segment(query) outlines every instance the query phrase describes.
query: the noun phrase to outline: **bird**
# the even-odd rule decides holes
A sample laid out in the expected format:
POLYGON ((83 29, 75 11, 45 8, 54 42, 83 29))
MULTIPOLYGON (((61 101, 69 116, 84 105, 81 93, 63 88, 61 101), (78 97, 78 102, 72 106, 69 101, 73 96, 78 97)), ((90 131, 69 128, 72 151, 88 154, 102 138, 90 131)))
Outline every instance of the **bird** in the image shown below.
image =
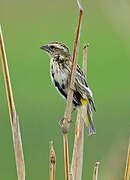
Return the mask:
MULTIPOLYGON (((64 43, 55 41, 53 41, 49 43, 41 46, 40 49, 44 50, 50 57, 50 74, 52 82, 57 90, 64 99, 67 100, 68 89, 72 65, 72 58, 69 49, 64 43)), ((93 95, 83 72, 78 64, 77 63, 76 69, 74 85, 72 102, 74 109, 79 109, 77 108, 83 107, 82 110, 83 110, 82 117, 83 118, 87 128, 87 135, 89 136, 93 134, 96 134, 96 130, 94 126, 93 117, 93 109, 96 113, 96 110, 93 95)))

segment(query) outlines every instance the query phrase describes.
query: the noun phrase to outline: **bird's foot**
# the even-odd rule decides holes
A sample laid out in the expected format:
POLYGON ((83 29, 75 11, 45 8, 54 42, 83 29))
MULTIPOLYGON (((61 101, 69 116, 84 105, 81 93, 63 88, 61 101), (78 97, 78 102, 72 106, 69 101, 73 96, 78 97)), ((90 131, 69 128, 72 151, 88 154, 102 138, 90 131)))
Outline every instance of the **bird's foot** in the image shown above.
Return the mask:
POLYGON ((58 122, 61 127, 63 126, 64 116, 63 118, 58 121, 60 122, 58 122))
MULTIPOLYGON (((62 128, 64 122, 64 118, 64 117, 60 119, 62 120, 59 120, 59 124, 62 128)), ((71 118, 68 122, 69 123, 73 123, 74 122, 71 118)))
POLYGON ((71 118, 68 122, 69 123, 73 123, 74 122, 71 118))

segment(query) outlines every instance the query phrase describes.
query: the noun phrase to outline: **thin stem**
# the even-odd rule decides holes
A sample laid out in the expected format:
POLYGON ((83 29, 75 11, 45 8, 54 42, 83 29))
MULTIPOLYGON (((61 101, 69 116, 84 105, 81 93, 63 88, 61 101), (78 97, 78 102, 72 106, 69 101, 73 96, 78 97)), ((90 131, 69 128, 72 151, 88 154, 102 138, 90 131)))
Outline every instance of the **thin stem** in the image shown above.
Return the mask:
POLYGON ((124 180, 129 180, 130 176, 130 141, 129 139, 128 152, 127 157, 126 166, 125 173, 124 180))
POLYGON ((10 116, 11 124, 13 123, 13 115, 15 108, 13 96, 12 91, 10 79, 8 67, 6 54, 5 49, 3 38, 2 33, 1 24, 0 26, 0 52, 2 64, 3 71, 5 84, 7 97, 8 102, 9 112, 10 116))
POLYGON ((20 131, 18 118, 16 113, 14 101, 13 96, 11 85, 9 73, 7 61, 6 54, 5 50, 4 43, 3 39, 1 25, 0 27, 0 54, 2 63, 2 67, 4 76, 5 85, 6 89, 6 93, 7 97, 8 105, 10 117, 11 129, 12 127, 13 141, 15 154, 16 164, 17 170, 18 180, 25 180, 25 170, 24 159, 22 145, 21 136, 20 131))
POLYGON ((73 92, 74 86, 75 74, 77 62, 78 56, 78 49, 80 33, 82 18, 82 11, 80 8, 80 13, 78 25, 76 33, 76 36, 74 44, 73 58, 72 63, 71 77, 70 82, 70 87, 68 87, 68 91, 67 102, 66 108, 64 116, 63 127, 62 127, 64 143, 64 156, 65 168, 65 172, 66 180, 69 180, 70 179, 69 168, 69 162, 68 145, 68 139, 67 134, 69 127, 69 123, 71 114, 72 104, 73 92))
MULTIPOLYGON (((78 109, 77 119, 76 121, 75 136, 73 152, 72 163, 71 170, 72 176, 74 180, 81 180, 82 176, 83 157, 84 138, 84 121, 81 116, 82 107, 78 109)), ((85 45, 83 49, 83 71, 84 75, 86 75, 87 69, 87 45, 85 45)))
POLYGON ((81 180, 82 176, 82 172, 83 160, 83 155, 84 139, 84 122, 82 118, 81 117, 81 110, 79 109, 78 111, 76 123, 75 134, 74 146, 73 151, 72 163, 71 168, 71 172, 73 179, 74 180, 81 180))
POLYGON ((67 101, 66 108, 64 115, 64 118, 62 128, 63 135, 64 147, 64 156, 65 170, 65 174, 66 180, 70 180, 69 165, 69 161, 68 144, 68 139, 67 134, 69 129, 70 123, 69 125, 71 115, 72 105, 73 93, 75 77, 76 67, 77 66, 78 54, 79 41, 80 35, 81 26, 82 18, 83 10, 82 12, 81 6, 79 2, 80 1, 77 1, 80 11, 79 19, 78 24, 77 30, 76 32, 76 36, 74 44, 74 49, 73 54, 72 65, 71 74, 70 83, 68 89, 67 101))
POLYGON ((82 9, 80 9, 80 12, 78 24, 77 28, 75 41, 74 44, 73 57, 72 62, 71 77, 70 82, 70 86, 68 88, 67 102, 66 109, 64 115, 63 127, 62 129, 64 133, 67 133, 69 128, 69 123, 71 114, 73 93, 74 87, 75 75, 77 63, 78 57, 78 51, 79 43, 80 33, 82 21, 82 17, 83 13, 82 9))
POLYGON ((50 180, 55 180, 55 171, 56 163, 56 159, 55 152, 53 146, 53 142, 51 142, 50 149, 50 180))
POLYGON ((63 135, 64 149, 64 156, 65 170, 65 178, 66 180, 70 180, 69 166, 69 158, 68 145, 68 139, 67 134, 65 134, 63 135))
POLYGON ((95 164, 93 176, 93 180, 98 180, 98 172, 99 164, 101 163, 97 162, 95 164))
POLYGON ((18 176, 18 180, 25 180, 25 171, 24 158, 22 146, 21 134, 20 133, 19 121, 15 110, 14 114, 12 127, 13 141, 15 154, 16 164, 17 172, 18 176))

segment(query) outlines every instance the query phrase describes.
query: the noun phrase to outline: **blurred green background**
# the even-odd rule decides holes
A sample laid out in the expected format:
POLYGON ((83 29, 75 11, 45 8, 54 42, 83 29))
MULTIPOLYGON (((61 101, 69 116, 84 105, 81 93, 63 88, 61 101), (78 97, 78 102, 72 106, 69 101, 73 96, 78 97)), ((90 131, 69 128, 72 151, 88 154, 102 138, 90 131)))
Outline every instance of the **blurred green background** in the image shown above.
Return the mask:
MULTIPOLYGON (((0 0, 0 22, 2 26, 8 60, 8 62, 17 112, 19 116, 22 136, 26 168, 26 180, 45 179, 49 179, 49 142, 53 140, 56 153, 56 179, 64 179, 63 146, 61 131, 58 124, 59 119, 64 115, 65 103, 54 88, 51 82, 49 74, 49 56, 39 49, 40 46, 54 40, 58 41, 62 41, 70 48, 72 53, 76 26, 78 19, 79 11, 75 0, 39 0, 35 1, 27 0, 0 0)), ((92 43, 88 50, 88 69, 87 78, 94 95, 97 111, 94 115, 94 120, 97 132, 96 136, 87 137, 85 130, 85 134, 83 180, 92 178, 93 168, 96 161, 100 161, 99 180, 116 180, 123 179, 129 137, 130 131, 129 127, 130 123, 130 64, 130 25, 129 21, 130 13, 130 0, 108 0, 83 0, 82 4, 84 8, 84 14, 81 35, 79 54, 79 64, 82 65, 82 50, 84 43, 88 42, 92 43)), ((17 178, 9 117, 6 97, 1 64, 0 65, 0 179, 5 180, 16 180, 17 178)), ((70 160, 72 156, 72 152, 74 136, 74 124, 72 124, 69 135, 69 142, 70 160)), ((77 116, 75 112, 73 119, 77 116)))

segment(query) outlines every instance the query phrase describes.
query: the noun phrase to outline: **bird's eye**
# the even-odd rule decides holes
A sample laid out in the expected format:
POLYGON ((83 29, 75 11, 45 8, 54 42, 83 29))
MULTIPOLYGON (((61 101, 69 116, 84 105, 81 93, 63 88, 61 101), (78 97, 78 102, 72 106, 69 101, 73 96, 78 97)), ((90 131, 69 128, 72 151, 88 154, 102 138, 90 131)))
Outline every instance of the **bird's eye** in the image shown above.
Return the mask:
POLYGON ((52 45, 49 47, 52 49, 56 48, 52 45))

